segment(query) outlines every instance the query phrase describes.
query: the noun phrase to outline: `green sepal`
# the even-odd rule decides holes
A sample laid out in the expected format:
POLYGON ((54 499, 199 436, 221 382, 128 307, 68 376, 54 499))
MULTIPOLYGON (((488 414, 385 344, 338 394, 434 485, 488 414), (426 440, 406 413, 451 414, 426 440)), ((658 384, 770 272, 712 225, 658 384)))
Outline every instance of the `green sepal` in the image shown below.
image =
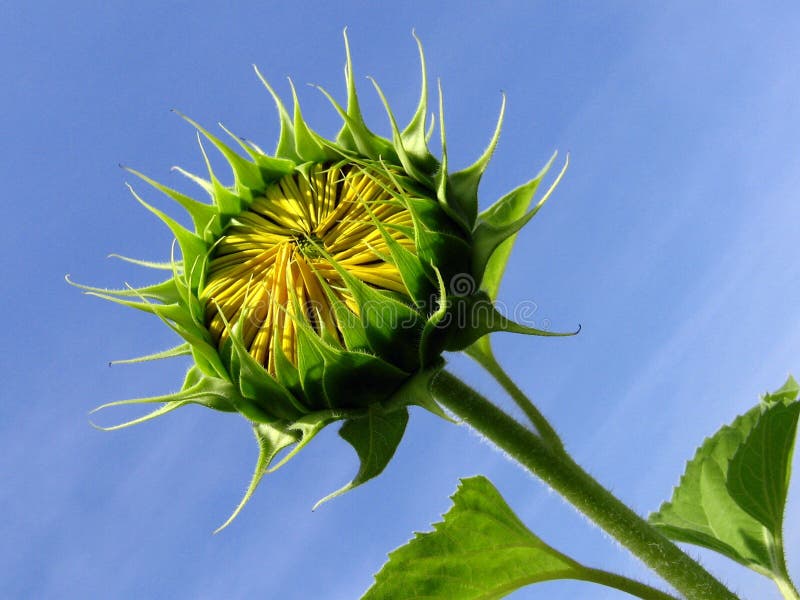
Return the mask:
POLYGON ((189 341, 191 349, 192 357, 198 369, 208 376, 224 379, 229 379, 230 377, 227 370, 221 360, 216 348, 209 342, 172 325, 172 329, 180 336, 184 339, 193 341, 189 341))
POLYGON ((336 143, 324 142, 327 147, 343 156, 352 157, 365 156, 374 160, 381 158, 395 164, 400 164, 391 142, 372 133, 366 126, 363 121, 359 121, 360 117, 354 117, 339 104, 325 88, 318 86, 317 88, 332 105, 344 122, 343 128, 338 135, 336 143))
POLYGON ((470 220, 468 216, 460 207, 458 199, 452 199, 448 198, 448 161, 443 96, 441 82, 438 82, 438 91, 439 125, 441 145, 441 163, 439 168, 434 177, 434 186, 438 203, 443 211, 466 231, 471 231, 474 219, 470 220))
POLYGON ((331 103, 343 120, 343 126, 336 138, 336 143, 346 150, 374 159, 382 157, 386 160, 396 160, 396 154, 391 142, 373 133, 367 126, 361 112, 356 88, 351 53, 346 28, 343 34, 346 54, 345 77, 347 92, 347 106, 346 110, 323 88, 317 87, 331 103))
POLYGON ((115 258, 131 264, 156 270, 173 270, 173 262, 164 262, 150 261, 128 257, 116 253, 112 253, 107 256, 109 258, 115 258))
POLYGON ((277 426, 261 423, 252 425, 259 448, 259 454, 253 475, 242 499, 232 513, 224 523, 214 531, 215 535, 231 524, 251 498, 263 477, 267 473, 271 463, 281 450, 298 441, 298 433, 291 431, 287 431, 277 426))
POLYGON ((436 400, 431 390, 433 380, 445 366, 445 361, 439 356, 435 362, 428 367, 415 373, 404 382, 383 405, 386 411, 391 411, 404 406, 418 406, 451 423, 457 423, 448 416, 436 400))
POLYGON ((242 499, 228 519, 214 532, 217 533, 232 523, 250 499, 264 476, 277 470, 286 464, 304 448, 324 427, 332 422, 353 417, 354 413, 343 411, 326 410, 308 414, 293 422, 287 423, 256 423, 253 427, 254 433, 259 446, 259 454, 253 475, 246 491, 242 499), (271 466, 280 451, 294 445, 294 446, 276 465, 271 466))
POLYGON ((197 298, 192 291, 199 288, 200 280, 199 272, 196 268, 197 264, 197 259, 191 264, 191 268, 187 272, 179 268, 178 264, 175 260, 175 240, 173 240, 171 251, 171 261, 173 265, 173 280, 175 283, 175 288, 179 296, 177 303, 187 309, 187 314, 194 323, 202 326, 202 306, 197 298), (193 277, 196 285, 193 289, 191 286, 193 277))
MULTIPOLYGON (((473 235, 472 274, 476 281, 481 284, 489 262, 494 254, 503 243, 510 240, 534 217, 550 196, 561 180, 569 164, 568 156, 563 168, 552 185, 532 209, 524 212, 525 208, 529 205, 535 192, 555 157, 554 156, 536 177, 502 197, 488 209, 480 214, 473 235)), ((508 254, 498 257, 495 270, 500 273, 492 272, 490 287, 499 287, 499 280, 505 265, 503 259, 507 260, 508 254)))
POLYGON ((402 136, 398 128, 396 120, 389 104, 380 86, 373 78, 369 77, 383 104, 389 120, 392 132, 392 141, 394 149, 402 166, 406 173, 419 182, 429 187, 433 185, 433 179, 425 172, 420 169, 415 162, 412 157, 406 150, 404 146, 402 136))
POLYGON ((86 292, 87 295, 93 296, 158 316, 164 320, 178 323, 187 328, 192 328, 194 324, 191 317, 183 306, 177 303, 167 304, 156 304, 151 302, 145 301, 138 302, 106 294, 91 292, 86 292))
POLYGON ((165 324, 190 345, 193 358, 198 368, 211 377, 217 377, 222 379, 231 380, 228 372, 222 362, 215 346, 211 344, 209 335, 207 330, 193 322, 181 324, 170 320, 161 315, 156 314, 165 324))
POLYGON ((250 354, 244 345, 242 328, 247 319, 247 311, 232 327, 226 318, 223 311, 219 310, 218 313, 223 321, 228 336, 223 350, 228 359, 232 381, 237 382, 241 395, 257 406, 258 410, 268 415, 269 419, 259 418, 250 419, 259 422, 271 422, 279 420, 290 421, 299 418, 309 410, 298 402, 294 396, 268 373, 250 354))
MULTIPOLYGON (((349 351, 328 343, 312 329, 308 323, 287 311, 295 324, 298 344, 298 360, 307 355, 316 361, 312 367, 299 365, 298 370, 302 373, 305 368, 309 370, 310 378, 309 385, 303 385, 307 398, 312 399, 323 398, 330 408, 360 409, 385 399, 388 393, 395 389, 408 377, 407 373, 376 356, 362 352, 349 351)), ((293 297, 296 312, 300 307, 295 296, 293 297)))
POLYGON ((279 96, 261 73, 257 67, 253 65, 255 72, 272 97, 274 101, 279 114, 280 130, 278 142, 274 154, 276 158, 289 160, 295 163, 299 163, 303 162, 297 153, 294 144, 294 134, 292 120, 279 96))
POLYGON ((219 138, 211 133, 192 119, 183 114, 178 111, 173 109, 179 116, 188 122, 193 126, 207 139, 215 146, 228 162, 234 175, 235 189, 239 192, 245 190, 260 190, 264 189, 265 185, 261 172, 256 164, 247 160, 241 156, 219 138))
POLYGON ((407 153, 412 160, 424 173, 431 174, 437 170, 439 163, 429 150, 427 142, 426 123, 428 112, 428 91, 426 63, 423 48, 420 41, 415 32, 412 34, 418 46, 421 74, 421 85, 420 98, 416 110, 409 123, 400 135, 400 139, 407 153))
POLYGON ((373 223, 380 233, 390 252, 390 257, 382 256, 373 249, 372 251, 384 261, 394 265, 398 270, 409 294, 417 307, 424 307, 428 302, 434 289, 429 280, 428 276, 417 255, 400 245, 389 233, 384 225, 375 216, 373 212, 369 207, 365 206, 373 223))
POLYGON ((420 339, 419 348, 420 364, 422 368, 428 367, 438 359, 441 353, 444 343, 445 329, 442 325, 448 314, 449 306, 449 300, 447 296, 447 288, 439 270, 433 265, 432 265, 437 277, 439 288, 439 292, 437 300, 438 304, 437 308, 429 317, 424 326, 420 339))
POLYGON ((351 351, 369 351, 371 349, 364 324, 360 318, 352 318, 353 313, 339 297, 334 292, 327 281, 324 277, 318 277, 318 281, 326 294, 329 303, 336 318, 345 348, 351 351))
MULTIPOLYGON (((72 283, 67 276, 68 282, 85 290, 87 294, 125 306, 150 313, 156 316, 190 345, 192 354, 198 366, 209 376, 216 376, 226 379, 228 374, 220 361, 215 349, 208 343, 208 332, 202 325, 198 324, 180 303, 181 298, 178 292, 178 284, 181 280, 176 277, 163 283, 171 283, 176 293, 176 301, 168 304, 153 304, 144 293, 156 286, 140 288, 130 288, 126 290, 104 290, 72 283), (141 300, 137 302, 124 299, 133 296, 137 297, 141 300)), ((152 294, 151 298, 162 299, 152 294)))
POLYGON ((275 378, 288 392, 304 406, 306 411, 310 410, 312 405, 308 398, 305 395, 301 381, 298 367, 293 364, 285 354, 279 342, 276 340, 272 346, 272 355, 274 356, 275 370, 275 378))
POLYGON ((553 337, 566 337, 575 335, 580 331, 580 327, 574 332, 553 332, 530 327, 514 322, 498 312, 488 295, 483 290, 469 296, 451 296, 449 316, 458 326, 449 324, 445 350, 450 351, 460 351, 464 350, 480 338, 488 334, 501 331, 520 334, 553 337))
POLYGON ((121 429, 148 421, 188 404, 198 404, 206 407, 225 412, 235 412, 234 400, 238 395, 234 387, 229 382, 219 379, 207 377, 198 377, 193 367, 193 374, 186 377, 192 384, 184 387, 181 391, 170 394, 140 398, 128 399, 107 403, 93 409, 90 414, 115 406, 120 406, 155 403, 162 403, 162 406, 147 414, 137 418, 114 426, 104 427, 92 423, 93 427, 105 431, 112 431, 121 429))
POLYGON ((324 376, 325 393, 334 406, 355 409, 360 409, 384 400, 390 392, 399 386, 408 378, 408 374, 386 361, 376 356, 360 352, 340 351, 334 360, 326 361, 324 376))
POLYGON ((70 275, 66 275, 65 279, 67 283, 84 291, 89 295, 94 295, 100 297, 108 297, 129 298, 133 297, 154 299, 164 304, 170 304, 177 303, 180 298, 174 279, 169 279, 159 283, 138 288, 129 287, 122 289, 101 288, 77 283, 70 279, 70 275))
POLYGON ((338 434, 353 447, 358 454, 360 465, 358 472, 351 482, 318 501, 311 510, 315 510, 322 504, 344 493, 353 489, 379 475, 387 466, 394 454, 403 436, 408 420, 408 411, 404 407, 387 413, 379 405, 371 405, 367 411, 366 415, 346 420, 338 434))
POLYGON ((258 167, 261 173, 261 177, 266 184, 268 184, 290 174, 294 171, 296 164, 294 161, 269 156, 255 144, 236 135, 226 128, 222 123, 217 123, 248 155, 258 167))
MULTIPOLYGON (((239 214, 243 210, 244 201, 242 197, 225 186, 218 179, 215 174, 199 133, 197 135, 197 141, 207 169, 209 177, 208 189, 212 199, 220 215, 220 227, 226 226, 226 219, 239 214)), ((203 181, 201 178, 194 176, 198 180, 203 181)), ((248 189, 247 194, 251 195, 248 189)))
MULTIPOLYGON (((472 252, 470 245, 464 238, 447 227, 449 220, 442 214, 441 209, 438 205, 424 199, 409 197, 406 202, 414 224, 414 239, 420 262, 424 265, 436 264, 446 281, 459 273, 465 273, 469 268, 469 257, 472 252)), ((432 272, 431 276, 436 278, 432 272)))
POLYGON ((262 411, 271 415, 271 420, 290 420, 297 419, 309 410, 303 406, 264 369, 246 350, 241 341, 241 333, 231 336, 234 351, 231 362, 231 366, 233 380, 238 382, 239 388, 242 395, 260 407, 262 411))
MULTIPOLYGON (((556 158, 558 153, 554 153, 546 164, 532 180, 503 197, 481 214, 481 219, 491 222, 513 222, 522 217, 528 212, 531 203, 540 184, 556 158)), ((517 235, 514 234, 500 243, 490 255, 481 278, 481 287, 494 301, 497 297, 501 281, 517 235)), ((536 210, 541 207, 537 205, 536 210)))
POLYGON ((422 315, 413 308, 387 294, 373 288, 351 274, 323 248, 312 240, 307 238, 335 269, 352 295, 360 309, 360 318, 371 349, 381 357, 407 372, 415 371, 418 366, 418 355, 416 348, 419 332, 424 323, 422 315))
POLYGON ((186 356, 191 354, 191 346, 187 343, 183 343, 171 348, 146 355, 128 359, 122 359, 110 361, 109 365, 132 364, 165 359, 180 356, 186 356))
MULTIPOLYGON (((173 165, 170 170, 179 174, 188 179, 206 192, 213 201, 214 189, 211 181, 205 179, 184 169, 181 166, 173 165)), ((201 153, 204 157, 207 160, 202 143, 201 135, 197 132, 196 138, 201 149, 201 153)))
POLYGON ((345 411, 329 409, 310 413, 286 426, 287 431, 292 431, 297 433, 299 437, 298 442, 292 450, 286 454, 276 466, 268 468, 268 472, 276 471, 286 464, 304 448, 324 427, 333 422, 351 417, 354 414, 350 411, 345 411))
POLYGON ((294 143, 296 153, 304 163, 319 163, 332 158, 326 151, 326 147, 320 142, 321 138, 308 127, 303 118, 298 97, 293 83, 290 78, 289 81, 294 104, 293 113, 293 121, 294 143))
POLYGON ((216 221, 218 216, 218 212, 214 206, 202 203, 160 183, 134 169, 122 165, 123 169, 136 176, 163 193, 172 199, 185 209, 190 216, 194 225, 196 234, 209 242, 209 236, 216 237, 221 233, 221 229, 216 221))
MULTIPOLYGON (((486 149, 476 162, 461 171, 450 173, 447 179, 447 192, 446 201, 449 206, 463 214, 467 222, 471 226, 475 223, 478 210, 478 189, 480 181, 496 147, 502 127, 506 104, 506 98, 503 94, 499 115, 494 133, 486 149)), ((440 129, 444 130, 442 118, 440 114, 440 129)))
POLYGON ((181 251, 181 258, 184 265, 192 265, 196 259, 201 258, 207 253, 208 248, 206 243, 203 239, 186 229, 162 211, 145 202, 135 191, 129 184, 128 187, 130 191, 137 201, 160 219, 170 230, 175 237, 181 251))
MULTIPOLYGON (((297 366, 301 384, 306 398, 312 410, 318 410, 331 409, 335 406, 327 396, 323 382, 326 363, 323 354, 324 343, 322 339, 299 324, 302 319, 295 319, 295 338, 297 345, 297 366)), ((295 317, 292 313, 286 318, 295 317)))

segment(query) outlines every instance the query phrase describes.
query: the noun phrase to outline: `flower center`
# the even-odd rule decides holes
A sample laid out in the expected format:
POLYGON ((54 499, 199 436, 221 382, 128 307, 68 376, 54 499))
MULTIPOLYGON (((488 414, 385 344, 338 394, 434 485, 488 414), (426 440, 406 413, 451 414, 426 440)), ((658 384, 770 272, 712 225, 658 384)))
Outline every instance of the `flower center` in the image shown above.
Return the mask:
POLYGON ((199 294, 206 307, 206 324, 215 342, 221 347, 229 337, 229 329, 241 321, 242 340, 249 353, 274 376, 277 351, 297 365, 297 328, 311 328, 317 335, 330 336, 342 343, 347 318, 357 318, 359 308, 336 267, 341 268, 370 286, 410 297, 398 270, 389 259, 391 252, 386 241, 386 235, 415 254, 412 217, 403 198, 405 193, 392 181, 370 169, 348 165, 313 165, 306 174, 290 174, 272 185, 229 225, 213 250, 204 287, 199 294))

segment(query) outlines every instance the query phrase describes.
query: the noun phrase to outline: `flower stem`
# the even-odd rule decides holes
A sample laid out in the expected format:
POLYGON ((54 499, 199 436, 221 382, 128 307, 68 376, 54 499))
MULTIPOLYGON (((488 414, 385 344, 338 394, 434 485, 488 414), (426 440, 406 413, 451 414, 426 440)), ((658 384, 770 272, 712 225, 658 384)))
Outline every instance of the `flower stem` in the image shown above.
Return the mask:
POLYGON ((445 370, 433 382, 432 391, 441 404, 490 440, 551 487, 643 561, 689 600, 735 600, 736 596, 697 563, 627 506, 614 496, 565 454, 555 452, 539 437, 524 427, 460 380, 445 370))
POLYGON ((508 375, 496 359, 491 348, 487 343, 484 347, 475 344, 467 349, 466 353, 482 366, 505 390, 533 424, 541 438, 556 452, 563 453, 564 449, 563 443, 559 436, 544 416, 525 394, 508 375))

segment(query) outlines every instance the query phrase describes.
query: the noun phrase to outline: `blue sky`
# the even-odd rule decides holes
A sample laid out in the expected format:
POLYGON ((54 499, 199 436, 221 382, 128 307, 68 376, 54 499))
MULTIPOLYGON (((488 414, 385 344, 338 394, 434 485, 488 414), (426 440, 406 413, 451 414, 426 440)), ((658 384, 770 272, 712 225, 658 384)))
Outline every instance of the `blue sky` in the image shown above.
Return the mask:
MULTIPOLYGON (((555 149, 571 152, 571 168, 555 196, 518 242, 500 297, 505 303, 536 302, 535 320, 563 330, 583 325, 580 336, 556 340, 497 335, 495 346, 504 364, 552 420, 579 462, 637 510, 646 514, 667 498, 698 442, 800 369, 800 263, 797 259, 800 179, 800 11, 795 3, 686 2, 500 3, 343 2, 334 4, 144 2, 6 3, 0 25, 2 165, 7 223, 2 271, 6 381, 0 412, 0 508, 4 515, 0 548, 0 596, 27 598, 354 598, 367 588, 388 552, 440 517, 460 476, 486 474, 535 533, 582 562, 657 582, 635 560, 547 489, 469 431, 415 410, 396 458, 380 478, 312 513, 313 502, 353 477, 356 457, 330 428, 284 469, 266 479, 242 515, 220 535, 210 535, 237 503, 251 472, 257 449, 244 419, 191 407, 121 433, 101 433, 88 427, 87 410, 106 401, 173 390, 180 384, 185 362, 108 367, 108 361, 170 347, 176 340, 159 322, 82 295, 62 282, 64 273, 93 284, 144 283, 149 275, 105 256, 113 252, 160 261, 170 253, 168 232, 127 195, 122 162, 188 191, 171 165, 203 172, 192 129, 168 111, 176 107, 208 126, 219 122, 271 149, 278 133, 273 105, 249 67, 255 62, 286 96, 286 74, 298 83, 306 117, 322 134, 334 134, 340 124, 328 104, 304 83, 319 83, 342 98, 342 27, 348 26, 358 74, 376 76, 401 118, 414 111, 419 77, 412 27, 425 44, 430 76, 443 82, 451 164, 466 165, 481 151, 491 132, 503 89, 509 101, 504 133, 480 193, 484 205, 531 177, 555 149)), ((778 598, 769 582, 711 554, 690 550, 746 598, 778 598)), ((584 583, 554 582, 523 589, 512 598, 622 598, 584 583)), ((787 519, 790 569, 800 576, 800 485, 794 484, 787 519)), ((499 390, 464 357, 454 356, 452 369, 507 407, 499 390)), ((389 133, 382 108, 361 77, 365 112, 375 131, 389 133)), ((165 208, 169 202, 142 188, 147 198, 165 208)))

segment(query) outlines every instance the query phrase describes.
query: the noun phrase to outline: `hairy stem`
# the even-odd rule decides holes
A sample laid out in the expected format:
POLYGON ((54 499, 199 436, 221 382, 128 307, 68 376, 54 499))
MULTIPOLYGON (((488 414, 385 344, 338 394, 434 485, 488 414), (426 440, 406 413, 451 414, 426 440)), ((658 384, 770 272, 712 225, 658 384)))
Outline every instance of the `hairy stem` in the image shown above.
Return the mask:
POLYGON ((433 383, 433 392, 441 404, 490 440, 551 487, 643 561, 689 600, 735 600, 736 596, 702 567, 590 476, 566 454, 554 452, 542 439, 524 427, 460 380, 446 371, 442 371, 433 383))
POLYGON ((770 546, 773 572, 772 578, 785 600, 800 600, 800 593, 795 586, 788 572, 785 558, 785 554, 782 536, 776 536, 770 546))
POLYGON ((482 366, 505 390, 533 424, 541 438, 550 445, 552 449, 558 452, 564 452, 563 442, 545 417, 521 389, 513 381, 497 361, 490 347, 482 348, 476 344, 467 349, 466 353, 482 366))

